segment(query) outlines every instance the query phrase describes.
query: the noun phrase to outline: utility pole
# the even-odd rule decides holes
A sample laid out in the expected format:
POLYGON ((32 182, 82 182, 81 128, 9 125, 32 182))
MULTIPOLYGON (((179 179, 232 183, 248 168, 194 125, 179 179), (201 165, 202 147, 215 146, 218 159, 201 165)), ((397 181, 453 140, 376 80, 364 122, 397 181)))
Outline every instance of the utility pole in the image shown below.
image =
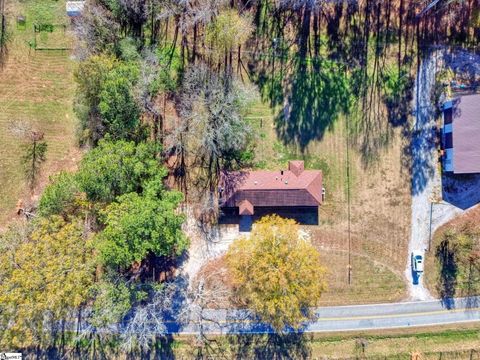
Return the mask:
MULTIPOLYGON (((5 0, 0 0, 0 39, 2 39, 3 40, 5 35, 6 29, 5 9, 5 0)), ((3 44, 3 42, 0 42, 0 44, 3 44)))
POLYGON ((433 205, 434 205, 433 201, 431 201, 430 205, 430 209, 429 226, 429 236, 428 251, 432 250, 431 249, 432 237, 432 225, 433 209, 433 205))
POLYGON ((2 69, 6 59, 7 48, 6 47, 7 37, 7 33, 5 10, 5 0, 0 0, 0 70, 2 69))
POLYGON ((347 182, 347 210, 348 232, 348 283, 350 286, 351 282, 352 265, 351 262, 351 204, 350 181, 350 159, 349 150, 350 144, 349 137, 350 139, 349 119, 346 119, 346 160, 347 164, 346 168, 347 182))

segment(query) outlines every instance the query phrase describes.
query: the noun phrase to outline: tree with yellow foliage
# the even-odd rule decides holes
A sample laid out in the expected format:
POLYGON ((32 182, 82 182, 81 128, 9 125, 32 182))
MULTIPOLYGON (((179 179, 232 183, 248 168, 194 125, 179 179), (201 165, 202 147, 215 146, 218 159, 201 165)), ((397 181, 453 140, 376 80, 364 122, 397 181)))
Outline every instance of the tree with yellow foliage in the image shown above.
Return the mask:
POLYGON ((225 66, 232 66, 232 52, 240 48, 249 38, 253 32, 253 27, 251 19, 247 16, 241 15, 234 9, 229 9, 221 12, 212 23, 209 24, 206 30, 206 43, 209 48, 210 46, 211 55, 218 60, 223 56, 225 56, 225 66))
MULTIPOLYGON (((94 280, 95 266, 93 262, 91 241, 83 236, 83 228, 81 222, 66 223, 61 216, 53 216, 39 221, 33 233, 8 251, 0 251, 0 340, 0 345, 18 348, 47 345, 53 340, 52 334, 59 330, 62 321, 67 319, 87 301, 91 286, 94 280)), ((3 246, 3 240, 0 244, 0 250, 3 246)))
POLYGON ((250 308, 264 321, 270 324, 276 331, 281 332, 288 326, 298 330, 303 323, 313 317, 312 307, 317 306, 322 293, 326 286, 324 277, 325 271, 320 262, 319 253, 308 240, 300 236, 298 224, 294 220, 286 219, 274 215, 264 217, 254 224, 250 237, 242 238, 234 242, 230 247, 227 254, 227 263, 238 300, 250 308))

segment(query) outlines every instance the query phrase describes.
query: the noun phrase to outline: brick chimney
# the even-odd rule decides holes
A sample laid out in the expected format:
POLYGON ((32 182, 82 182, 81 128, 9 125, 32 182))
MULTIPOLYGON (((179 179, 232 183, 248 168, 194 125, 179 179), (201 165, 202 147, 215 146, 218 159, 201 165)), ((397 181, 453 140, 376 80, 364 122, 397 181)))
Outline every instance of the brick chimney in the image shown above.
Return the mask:
POLYGON ((289 161, 288 165, 288 169, 295 175, 297 176, 297 177, 301 175, 301 174, 304 170, 304 161, 296 160, 292 161, 289 161))

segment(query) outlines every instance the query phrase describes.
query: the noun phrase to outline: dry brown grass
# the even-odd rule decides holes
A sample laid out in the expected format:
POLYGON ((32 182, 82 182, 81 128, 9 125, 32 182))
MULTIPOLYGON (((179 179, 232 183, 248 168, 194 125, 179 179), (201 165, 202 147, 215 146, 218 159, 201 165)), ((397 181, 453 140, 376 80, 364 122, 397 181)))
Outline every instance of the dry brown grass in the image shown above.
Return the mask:
POLYGON ((327 269, 327 288, 320 301, 320 306, 391 302, 401 300, 405 292, 405 285, 402 276, 380 262, 375 261, 370 256, 358 254, 351 255, 352 272, 351 285, 348 284, 348 253, 344 251, 336 251, 326 250, 322 252, 320 248, 321 254, 321 261, 327 269))
MULTIPOLYGON (((367 344, 365 353, 366 357, 393 357, 403 359, 409 359, 412 354, 422 355, 419 359, 425 360, 434 359, 478 359, 478 343, 480 340, 480 336, 473 336, 470 338, 458 339, 458 337, 446 337, 432 335, 423 337, 410 336, 389 337, 377 339, 367 339, 367 344), (470 352, 471 349, 477 349, 477 351, 470 352), (448 354, 453 351, 457 353, 448 354)), ((347 357, 355 358, 360 355, 355 338, 326 342, 312 342, 312 356, 322 356, 331 359, 339 359, 347 357)))
MULTIPOLYGON (((13 217, 16 204, 22 198, 24 203, 35 202, 49 175, 65 168, 73 168, 81 155, 75 145, 75 117, 72 110, 74 88, 73 75, 73 62, 67 52, 42 52, 29 49, 27 42, 33 38, 32 25, 29 21, 29 7, 34 2, 31 0, 26 2, 7 2, 7 13, 12 33, 12 41, 9 45, 9 56, 5 69, 0 74, 0 200, 0 228, 4 227, 8 220, 13 217), (45 139, 48 144, 47 159, 42 171, 43 176, 33 195, 26 188, 21 161, 21 140, 9 131, 12 122, 26 121, 36 129, 45 133, 45 139), (27 28, 23 30, 14 28, 15 18, 18 14, 27 14, 27 28)), ((64 1, 58 1, 59 10, 64 11, 64 1)))

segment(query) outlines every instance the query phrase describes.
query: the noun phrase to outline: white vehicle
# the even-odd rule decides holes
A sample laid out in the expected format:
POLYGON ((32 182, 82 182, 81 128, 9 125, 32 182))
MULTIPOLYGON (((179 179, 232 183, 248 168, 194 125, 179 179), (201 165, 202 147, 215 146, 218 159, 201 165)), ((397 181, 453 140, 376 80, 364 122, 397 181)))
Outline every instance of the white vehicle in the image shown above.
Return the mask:
POLYGON ((424 261, 423 256, 420 252, 416 251, 415 251, 411 253, 411 262, 412 270, 417 273, 422 273, 424 269, 424 261))

